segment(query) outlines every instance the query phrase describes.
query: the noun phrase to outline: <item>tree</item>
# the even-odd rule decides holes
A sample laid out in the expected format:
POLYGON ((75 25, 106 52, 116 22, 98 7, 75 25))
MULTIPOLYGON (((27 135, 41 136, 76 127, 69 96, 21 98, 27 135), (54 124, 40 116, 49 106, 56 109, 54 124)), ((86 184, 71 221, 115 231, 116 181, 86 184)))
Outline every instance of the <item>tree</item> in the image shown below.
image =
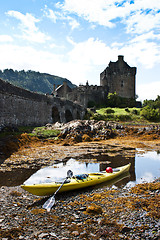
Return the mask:
POLYGON ((122 108, 129 107, 133 107, 137 104, 136 103, 135 99, 129 98, 123 98, 125 97, 118 96, 116 92, 112 93, 109 93, 107 97, 107 106, 112 107, 118 107, 122 108))
POLYGON ((148 120, 151 121, 160 121, 160 111, 157 107, 157 109, 151 108, 151 107, 147 105, 148 106, 143 107, 141 112, 141 116, 142 116, 148 120))

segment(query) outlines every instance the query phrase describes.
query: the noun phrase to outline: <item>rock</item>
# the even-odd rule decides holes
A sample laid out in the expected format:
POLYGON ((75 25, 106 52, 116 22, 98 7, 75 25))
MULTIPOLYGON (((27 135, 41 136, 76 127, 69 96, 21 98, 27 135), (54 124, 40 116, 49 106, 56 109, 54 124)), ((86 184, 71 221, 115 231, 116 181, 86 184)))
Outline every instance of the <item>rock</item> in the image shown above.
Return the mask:
POLYGON ((128 232, 132 229, 130 227, 124 226, 121 231, 123 233, 128 232))
POLYGON ((80 211, 86 211, 87 207, 85 206, 78 209, 80 211))
POLYGON ((102 207, 95 204, 90 205, 92 206, 87 207, 86 212, 92 214, 101 214, 103 212, 102 207))
POLYGON ((48 236, 48 233, 40 233, 42 234, 38 235, 39 238, 43 238, 48 236))
POLYGON ((79 232, 78 231, 74 231, 71 233, 75 236, 78 236, 79 234, 79 232))
POLYGON ((91 140, 92 139, 88 136, 90 135, 84 134, 82 137, 82 141, 85 142, 90 142, 91 140))
POLYGON ((57 237, 55 233, 51 232, 51 233, 48 234, 53 237, 57 237))

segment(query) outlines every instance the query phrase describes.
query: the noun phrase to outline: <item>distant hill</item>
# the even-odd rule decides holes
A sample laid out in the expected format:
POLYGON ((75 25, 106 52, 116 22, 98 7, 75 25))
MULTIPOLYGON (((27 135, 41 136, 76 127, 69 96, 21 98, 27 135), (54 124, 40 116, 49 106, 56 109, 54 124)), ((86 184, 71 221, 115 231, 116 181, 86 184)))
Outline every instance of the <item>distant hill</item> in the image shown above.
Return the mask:
POLYGON ((3 71, 0 70, 0 79, 7 81, 16 86, 35 92, 42 93, 46 93, 51 94, 51 93, 53 90, 54 83, 56 88, 59 85, 63 84, 64 81, 66 81, 69 87, 71 87, 72 88, 76 86, 72 84, 72 82, 65 78, 60 77, 44 73, 37 72, 29 70, 30 71, 23 71, 25 70, 19 71, 10 69, 6 69, 3 71))

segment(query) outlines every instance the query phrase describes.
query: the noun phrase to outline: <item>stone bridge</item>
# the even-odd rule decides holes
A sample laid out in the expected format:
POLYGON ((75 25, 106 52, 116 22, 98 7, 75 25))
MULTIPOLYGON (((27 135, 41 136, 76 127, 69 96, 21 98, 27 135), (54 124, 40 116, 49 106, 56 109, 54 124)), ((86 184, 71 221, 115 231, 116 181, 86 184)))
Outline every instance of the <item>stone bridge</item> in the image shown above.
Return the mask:
POLYGON ((11 84, 0 79, 0 126, 4 125, 11 126, 9 125, 18 126, 41 126, 47 124, 47 123, 64 122, 64 123, 74 119, 83 119, 86 112, 85 108, 71 101, 60 98, 54 97, 51 95, 45 95, 31 92, 15 86, 11 84))

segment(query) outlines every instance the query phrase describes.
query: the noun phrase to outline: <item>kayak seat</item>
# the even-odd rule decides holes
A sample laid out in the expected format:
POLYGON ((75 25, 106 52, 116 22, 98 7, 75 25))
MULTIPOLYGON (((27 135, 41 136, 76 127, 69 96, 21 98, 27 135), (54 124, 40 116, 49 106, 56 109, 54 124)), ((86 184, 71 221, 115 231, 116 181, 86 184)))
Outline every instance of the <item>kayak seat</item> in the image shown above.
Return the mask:
POLYGON ((113 169, 113 172, 119 172, 121 170, 119 169, 115 169, 117 168, 113 169))
POLYGON ((92 173, 88 175, 92 176, 103 176, 105 174, 101 173, 92 173))
POLYGON ((78 175, 75 175, 74 177, 79 180, 87 179, 86 178, 90 175, 86 174, 82 174, 78 175))

